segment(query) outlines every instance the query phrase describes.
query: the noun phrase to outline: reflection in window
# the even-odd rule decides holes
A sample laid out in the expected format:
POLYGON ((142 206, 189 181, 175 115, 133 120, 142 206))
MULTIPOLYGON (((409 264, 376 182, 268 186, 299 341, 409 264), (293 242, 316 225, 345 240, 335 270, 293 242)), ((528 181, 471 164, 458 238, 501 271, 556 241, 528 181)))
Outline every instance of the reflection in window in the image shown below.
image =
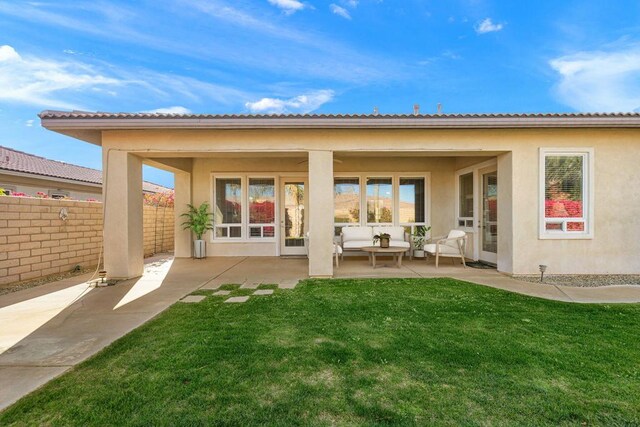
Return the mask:
POLYGON ((399 183, 399 224, 406 224, 425 223, 425 178, 400 178, 399 183))
POLYGON ((358 178, 336 178, 334 181, 334 222, 338 224, 360 223, 360 187, 358 178))
POLYGON ((273 178, 249 178, 248 191, 249 213, 249 238, 273 238, 275 234, 275 184, 273 178))
POLYGON ((367 215, 367 223, 393 223, 393 193, 392 178, 367 178, 366 187, 367 215))
POLYGON ((544 158, 544 196, 544 206, 545 230, 552 232, 585 232, 585 228, 584 187, 585 155, 579 155, 547 154, 544 158))
POLYGON ((241 238, 241 234, 242 212, 242 186, 240 178, 217 178, 215 181, 215 210, 214 214, 215 232, 215 236, 221 238, 241 238))

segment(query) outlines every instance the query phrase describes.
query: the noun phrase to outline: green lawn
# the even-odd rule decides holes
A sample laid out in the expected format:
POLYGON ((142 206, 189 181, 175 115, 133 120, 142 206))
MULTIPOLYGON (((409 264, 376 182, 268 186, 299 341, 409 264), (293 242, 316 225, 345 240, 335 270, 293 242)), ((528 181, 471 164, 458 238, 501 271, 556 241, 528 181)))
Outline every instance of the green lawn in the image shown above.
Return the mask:
MULTIPOLYGON (((360 280, 305 281, 294 290, 277 290, 273 296, 253 297, 245 304, 223 304, 224 297, 208 296, 201 304, 176 304, 160 316, 112 345, 96 356, 0 414, 0 425, 307 425, 607 425, 640 425, 640 305, 582 305, 546 301, 448 279, 360 280)), ((234 294, 246 294, 245 290, 235 289, 234 294)))

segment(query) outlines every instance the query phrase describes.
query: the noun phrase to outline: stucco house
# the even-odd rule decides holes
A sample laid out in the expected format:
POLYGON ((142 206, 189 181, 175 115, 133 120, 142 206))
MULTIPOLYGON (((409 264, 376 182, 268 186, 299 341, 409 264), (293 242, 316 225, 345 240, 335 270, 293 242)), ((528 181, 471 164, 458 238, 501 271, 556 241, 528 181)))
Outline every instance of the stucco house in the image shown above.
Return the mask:
MULTIPOLYGON (((51 198, 64 198, 68 197, 77 200, 85 200, 90 199, 102 201, 102 171, 77 165, 50 159, 16 150, 8 147, 0 146, 0 188, 9 193, 23 193, 31 195, 42 193, 51 198)), ((145 180, 142 184, 142 193, 153 194, 167 192, 172 189, 146 181, 145 180)))
MULTIPOLYGON (((640 198, 635 194, 640 185, 640 114, 509 114, 409 115, 180 115, 44 111, 40 115, 43 127, 102 147, 105 179, 105 266, 111 277, 133 277, 142 274, 142 203, 137 194, 142 179, 141 170, 143 162, 174 172, 177 215, 190 203, 209 202, 214 209, 214 231, 206 236, 208 256, 280 256, 301 254, 304 234, 309 231, 309 276, 332 277, 333 238, 343 226, 391 224, 411 228, 431 224, 433 235, 442 235, 455 228, 468 232, 467 257, 494 263, 505 274, 536 274, 543 263, 552 274, 640 274, 640 198)), ((192 236, 177 226, 175 238, 176 257, 190 257, 192 236)))

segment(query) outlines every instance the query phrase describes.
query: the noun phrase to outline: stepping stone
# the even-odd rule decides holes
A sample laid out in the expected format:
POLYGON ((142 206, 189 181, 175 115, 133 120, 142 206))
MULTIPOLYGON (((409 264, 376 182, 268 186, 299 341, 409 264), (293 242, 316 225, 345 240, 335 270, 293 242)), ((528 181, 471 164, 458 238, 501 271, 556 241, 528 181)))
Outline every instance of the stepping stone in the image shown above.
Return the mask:
POLYGON ((228 295, 232 292, 228 290, 219 290, 215 292, 212 294, 218 296, 228 295))
POLYGON ((214 280, 212 281, 211 281, 202 286, 200 289, 207 290, 213 290, 218 289, 221 285, 221 283, 214 280))
POLYGON ((254 291, 253 295, 269 295, 273 294, 273 289, 262 289, 254 291))
POLYGON ((185 297, 181 300, 179 301, 186 303, 197 303, 201 301, 206 298, 206 296, 200 295, 190 295, 185 297))
POLYGON ((225 299, 225 303, 242 303, 246 302, 249 298, 249 296, 239 296, 237 297, 231 297, 226 300, 225 299))
POLYGON ((261 281, 257 280, 247 280, 244 284, 239 287, 242 289, 257 289, 258 287, 261 283, 261 281))
POLYGON ((278 287, 281 289, 294 289, 296 286, 298 282, 298 280, 294 279, 292 280, 283 280, 278 283, 278 287))

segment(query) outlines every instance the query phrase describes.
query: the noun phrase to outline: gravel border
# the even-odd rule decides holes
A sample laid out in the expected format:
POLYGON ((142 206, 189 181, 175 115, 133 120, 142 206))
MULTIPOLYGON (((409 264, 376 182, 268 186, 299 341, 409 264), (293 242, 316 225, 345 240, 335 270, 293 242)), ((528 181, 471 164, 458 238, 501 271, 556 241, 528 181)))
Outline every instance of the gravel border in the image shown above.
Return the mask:
POLYGON ((93 273, 95 270, 95 266, 92 268, 88 268, 77 270, 73 270, 62 273, 41 277, 37 279, 21 282, 16 282, 6 285, 0 286, 0 295, 3 295, 39 286, 44 284, 78 276, 89 273, 93 273))
MULTIPOLYGON (((545 284, 578 287, 591 287, 640 285, 640 275, 604 275, 600 274, 598 275, 545 275, 542 283, 545 284)), ((540 283, 540 275, 514 275, 512 278, 533 283, 540 283)))

